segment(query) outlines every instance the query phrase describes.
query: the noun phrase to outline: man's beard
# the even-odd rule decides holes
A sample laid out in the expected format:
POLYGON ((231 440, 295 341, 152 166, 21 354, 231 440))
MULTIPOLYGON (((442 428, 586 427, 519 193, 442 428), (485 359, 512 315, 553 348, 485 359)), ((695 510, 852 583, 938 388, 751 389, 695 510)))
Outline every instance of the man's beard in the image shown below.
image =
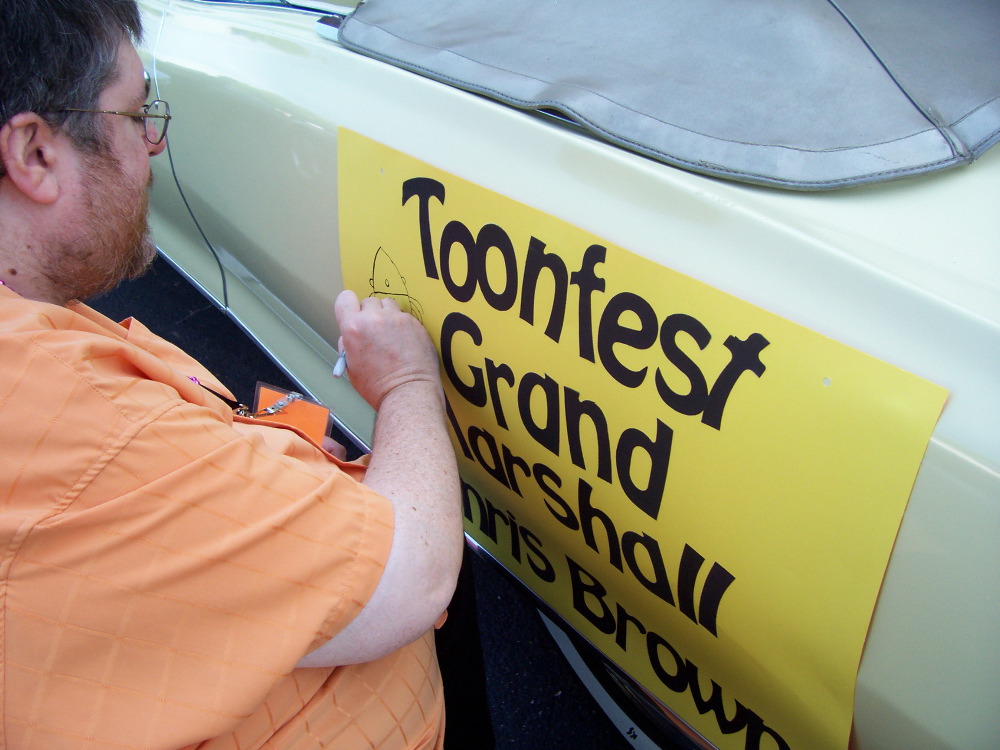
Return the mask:
POLYGON ((69 240, 61 242, 45 271, 48 280, 66 302, 87 299, 108 292, 124 280, 137 278, 145 272, 155 258, 156 250, 149 233, 148 222, 149 190, 152 185, 152 175, 144 186, 131 185, 118 160, 111 153, 85 157, 88 178, 84 186, 83 207, 85 214, 69 240))

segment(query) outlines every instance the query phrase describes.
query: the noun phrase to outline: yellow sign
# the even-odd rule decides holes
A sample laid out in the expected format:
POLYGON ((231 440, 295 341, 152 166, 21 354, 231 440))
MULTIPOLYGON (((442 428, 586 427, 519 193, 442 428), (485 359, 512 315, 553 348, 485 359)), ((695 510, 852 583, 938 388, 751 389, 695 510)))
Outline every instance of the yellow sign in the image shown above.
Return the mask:
POLYGON ((339 149, 341 253, 345 283, 360 294, 391 295, 423 321, 441 351, 456 448, 463 470, 465 514, 469 533, 601 650, 718 748, 846 749, 858 666, 877 594, 914 478, 947 393, 943 389, 532 209, 343 129, 339 149))

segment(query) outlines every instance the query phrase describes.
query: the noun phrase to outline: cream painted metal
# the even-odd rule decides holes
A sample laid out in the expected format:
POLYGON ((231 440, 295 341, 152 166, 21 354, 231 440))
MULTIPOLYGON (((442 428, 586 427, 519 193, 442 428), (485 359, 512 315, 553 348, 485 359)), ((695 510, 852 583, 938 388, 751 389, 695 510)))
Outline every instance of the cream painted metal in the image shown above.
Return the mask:
POLYGON ((345 381, 331 378, 338 333, 331 310, 341 284, 337 233, 337 127, 345 127, 561 219, 607 240, 946 387, 952 392, 920 470, 889 566, 859 673, 855 715, 857 747, 863 750, 985 749, 1000 746, 1000 306, 1000 150, 994 149, 973 166, 910 180, 827 193, 800 194, 725 182, 680 171, 601 143, 556 120, 517 111, 351 53, 316 33, 317 12, 187 0, 141 0, 146 26, 145 58, 152 66, 157 96, 171 103, 170 153, 184 196, 221 262, 221 271, 178 195, 166 156, 155 159, 154 233, 161 250, 241 322, 308 391, 334 407, 339 420, 363 441, 370 437, 372 414, 345 381))

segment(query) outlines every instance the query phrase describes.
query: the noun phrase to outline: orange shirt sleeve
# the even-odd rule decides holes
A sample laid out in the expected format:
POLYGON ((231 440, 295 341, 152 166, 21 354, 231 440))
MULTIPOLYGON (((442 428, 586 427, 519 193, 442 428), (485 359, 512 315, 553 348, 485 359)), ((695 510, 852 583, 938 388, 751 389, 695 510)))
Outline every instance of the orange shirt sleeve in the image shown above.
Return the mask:
POLYGON ((392 535, 392 506, 299 438, 270 445, 254 430, 232 425, 225 411, 181 397, 182 383, 164 383, 178 373, 149 376, 150 361, 119 340, 59 331, 6 338, 0 418, 19 427, 2 431, 0 467, 9 485, 0 489, 3 541, 5 661, 4 690, 6 742, 13 747, 180 747, 230 731, 253 712, 302 655, 341 630, 370 598, 387 559, 392 535))

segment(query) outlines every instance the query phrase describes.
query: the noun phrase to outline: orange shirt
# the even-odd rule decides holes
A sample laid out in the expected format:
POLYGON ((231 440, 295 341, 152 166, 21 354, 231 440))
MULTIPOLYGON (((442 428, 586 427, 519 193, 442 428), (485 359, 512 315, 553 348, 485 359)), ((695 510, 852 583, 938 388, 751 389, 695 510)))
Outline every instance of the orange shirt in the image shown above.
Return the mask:
POLYGON ((293 669, 299 658, 344 628, 372 596, 390 549, 393 519, 390 503, 361 484, 364 468, 339 462, 289 429, 234 419, 230 408, 189 378, 229 395, 198 363, 133 320, 119 326, 82 304, 66 308, 29 301, 0 286, 0 581, 3 669, 0 693, 4 708, 0 746, 19 750, 178 749, 441 748, 443 733, 443 698, 431 634, 377 662, 332 669, 293 669))

